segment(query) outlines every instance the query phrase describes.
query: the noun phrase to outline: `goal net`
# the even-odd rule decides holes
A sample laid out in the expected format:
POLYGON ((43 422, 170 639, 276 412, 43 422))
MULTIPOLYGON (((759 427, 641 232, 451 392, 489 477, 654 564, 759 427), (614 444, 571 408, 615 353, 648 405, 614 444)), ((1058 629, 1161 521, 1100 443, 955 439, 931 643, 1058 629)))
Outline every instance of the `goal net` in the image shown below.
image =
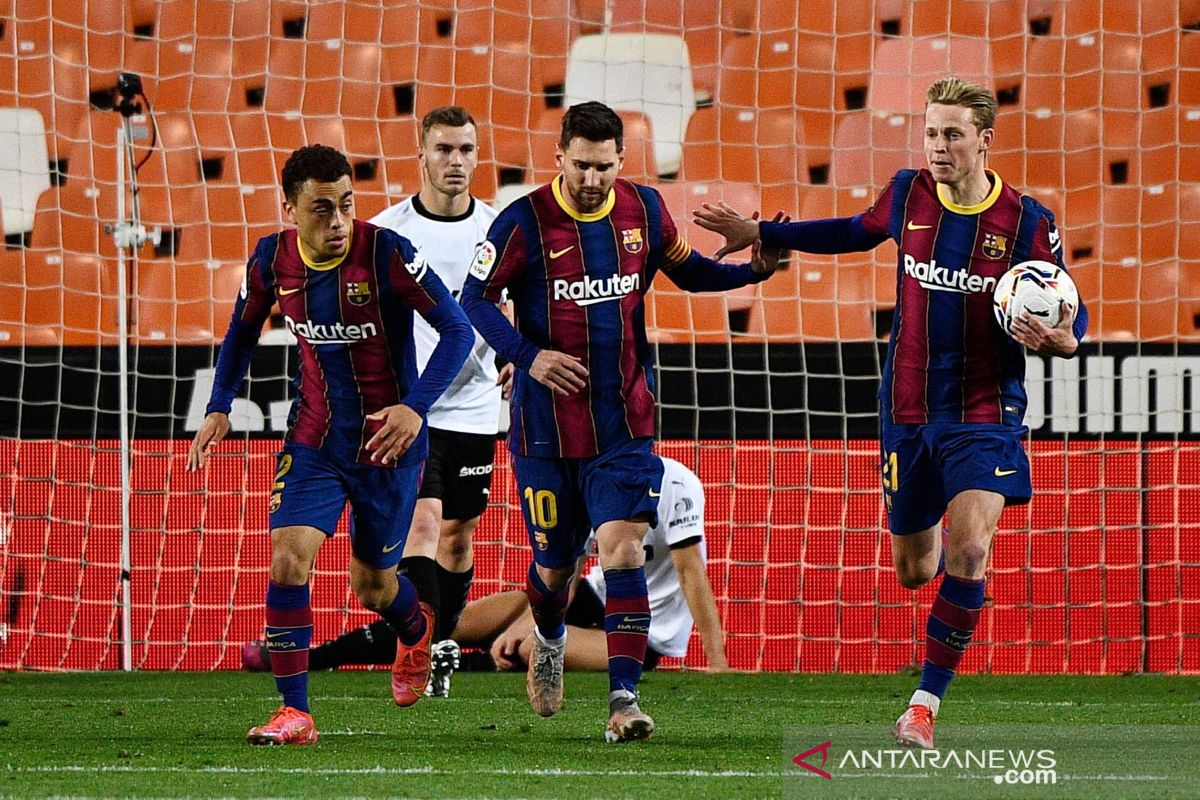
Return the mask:
MULTIPOLYGON (((994 87, 1001 105, 990 166, 1055 212, 1073 275, 1092 312, 1090 338, 1073 361, 1028 358, 1034 503, 1005 512, 994 546, 985 612, 963 669, 994 672, 1198 672, 1200 660, 1200 4, 1076 0, 846 1, 522 0, 0 0, 0 197, 5 240, 0 268, 0 669, 117 669, 187 669, 238 668, 238 645, 261 634, 269 553, 266 503, 296 366, 288 332, 272 320, 233 411, 234 432, 201 475, 184 472, 186 446, 202 418, 219 343, 253 243, 282 226, 277 170, 296 146, 326 142, 350 155, 358 214, 365 218, 421 188, 415 152, 421 114, 440 104, 461 103, 478 119, 482 154, 474 194, 500 206, 555 175, 553 146, 564 107, 597 98, 621 111, 627 136, 623 176, 655 185, 696 248, 711 253, 720 243, 689 222, 691 209, 711 200, 808 219, 863 212, 897 168, 922 165, 923 89, 950 72, 994 87), (139 109, 124 124, 120 72, 140 78, 139 109), (138 195, 118 159, 128 135, 138 195)), ((896 250, 890 243, 871 253, 832 257, 795 254, 768 283, 723 295, 688 296, 658 279, 645 309, 659 368, 660 450, 697 470, 707 490, 708 567, 735 667, 771 670, 886 672, 920 661, 929 591, 906 592, 893 578, 880 489, 875 393, 895 302, 896 250)), ((490 507, 476 536, 476 596, 522 585, 529 555, 506 453, 500 443, 490 507)), ((348 538, 344 526, 320 553, 313 583, 318 640, 370 621, 347 589, 348 538)), ((704 666, 697 636, 686 658, 666 665, 704 666)))

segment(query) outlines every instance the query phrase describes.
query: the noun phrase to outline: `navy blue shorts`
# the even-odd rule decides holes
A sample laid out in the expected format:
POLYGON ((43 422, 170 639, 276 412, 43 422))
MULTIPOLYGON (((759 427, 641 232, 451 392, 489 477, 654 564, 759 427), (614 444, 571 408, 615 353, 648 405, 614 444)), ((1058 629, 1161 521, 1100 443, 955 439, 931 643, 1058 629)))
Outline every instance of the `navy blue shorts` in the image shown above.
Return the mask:
POLYGON ((542 458, 514 455, 513 466, 527 531, 536 563, 547 568, 571 567, 584 551, 589 533, 608 521, 642 519, 657 526, 657 508, 664 470, 661 460, 653 453, 651 439, 635 439, 594 457, 578 459, 542 458))
POLYGON ((1022 445, 1027 428, 996 424, 933 423, 929 424, 891 424, 883 422, 881 439, 882 475, 889 528, 893 534, 904 535, 926 530, 939 523, 952 499, 964 490, 979 489, 1003 495, 1007 506, 1028 503, 1032 496, 1029 460, 1022 445))
POLYGON ((422 463, 398 467, 378 467, 336 460, 321 451, 303 445, 287 444, 279 455, 270 502, 270 525, 272 529, 291 526, 311 526, 332 537, 348 500, 351 506, 350 530, 352 551, 360 560, 377 569, 391 569, 399 563, 410 526, 420 483, 422 463))

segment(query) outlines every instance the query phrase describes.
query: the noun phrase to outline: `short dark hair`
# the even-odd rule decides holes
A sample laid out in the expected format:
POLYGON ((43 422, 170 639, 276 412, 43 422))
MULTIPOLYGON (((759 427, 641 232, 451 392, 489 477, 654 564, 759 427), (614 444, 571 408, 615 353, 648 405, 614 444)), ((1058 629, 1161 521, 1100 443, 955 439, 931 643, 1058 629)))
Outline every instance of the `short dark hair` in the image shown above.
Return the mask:
POLYGON ((421 124, 421 144, 423 144, 427 135, 433 126, 440 125, 451 127, 462 127, 469 124, 477 127, 475 120, 465 108, 455 105, 436 107, 424 115, 421 124))
POLYGON ((590 101, 570 106, 563 117, 559 144, 565 152, 572 139, 579 137, 591 142, 603 142, 611 139, 615 140, 617 151, 623 151, 623 124, 619 115, 606 105, 596 101, 590 101))
POLYGON ((352 176, 351 167, 345 155, 336 149, 322 144, 316 144, 302 147, 292 152, 283 167, 281 175, 281 182, 284 193, 289 202, 295 202, 305 182, 310 179, 323 183, 335 182, 343 176, 352 176))

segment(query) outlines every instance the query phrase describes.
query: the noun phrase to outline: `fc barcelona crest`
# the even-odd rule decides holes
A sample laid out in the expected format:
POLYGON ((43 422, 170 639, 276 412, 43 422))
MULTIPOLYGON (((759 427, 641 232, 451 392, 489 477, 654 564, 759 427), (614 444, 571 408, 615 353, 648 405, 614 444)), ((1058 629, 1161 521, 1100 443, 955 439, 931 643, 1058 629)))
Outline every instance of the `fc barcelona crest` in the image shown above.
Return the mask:
POLYGON ((634 254, 639 253, 643 246, 643 242, 642 233, 640 228, 634 228, 632 229, 624 229, 621 231, 624 249, 629 253, 634 254))
POLYGON ((369 283, 365 282, 347 282, 346 287, 346 298, 352 305, 361 306, 367 304, 371 298, 369 283))
POLYGON ((276 512, 281 507, 282 499, 282 494, 278 492, 272 494, 269 505, 269 512, 272 513, 276 512))
POLYGON ((997 260, 1001 259, 1005 256, 1007 248, 1007 237, 992 233, 986 233, 981 248, 984 255, 991 259, 997 260))

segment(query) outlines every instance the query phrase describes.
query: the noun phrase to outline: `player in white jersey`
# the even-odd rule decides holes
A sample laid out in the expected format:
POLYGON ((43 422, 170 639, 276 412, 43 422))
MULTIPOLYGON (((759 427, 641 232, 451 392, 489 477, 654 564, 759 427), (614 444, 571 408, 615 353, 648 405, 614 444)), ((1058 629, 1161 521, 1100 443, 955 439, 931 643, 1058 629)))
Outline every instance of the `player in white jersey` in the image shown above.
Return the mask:
MULTIPOLYGON (((704 539, 704 492, 698 477, 687 467, 671 458, 661 457, 665 470, 658 507, 659 522, 644 538, 646 578, 651 615, 645 668, 652 668, 661 656, 680 657, 686 654, 694 621, 711 671, 728 671, 723 633, 705 566, 706 550, 704 539)), ((533 643, 533 620, 524 591, 502 592, 469 603, 453 635, 461 645, 488 647, 498 669, 523 669, 533 643)), ((604 624, 605 583, 602 570, 597 564, 574 585, 565 620, 568 628, 565 668, 575 670, 607 670, 608 654, 604 624)))
MULTIPOLYGON (((645 669, 653 668, 661 656, 682 657, 687 651, 693 625, 698 629, 710 672, 729 671, 724 648, 724 637, 705 566, 704 495, 700 481, 690 469, 673 459, 661 457, 665 469, 658 509, 659 523, 645 537, 647 585, 651 614, 645 669)), ((468 665, 472 668, 523 669, 532 645, 532 617, 524 591, 509 591, 486 596, 467 605, 453 634, 456 643, 490 649, 468 665)), ((604 603, 606 592, 602 570, 596 565, 576 583, 566 614, 568 630, 565 668, 573 670, 606 670, 608 657, 604 626, 604 603)), ((381 637, 387 636, 385 627, 373 624, 347 633, 310 651, 310 665, 313 670, 335 668, 341 665, 391 663, 386 644, 381 647, 381 637)), ((250 643, 243 648, 244 665, 251 670, 270 669, 262 643, 250 643)))
MULTIPOLYGON (((422 599, 430 603, 438 618, 432 646, 434 678, 426 694, 446 697, 449 683, 438 679, 441 664, 457 661, 457 647, 446 643, 465 605, 473 576, 472 535, 488 502, 501 402, 495 351, 476 332, 474 348, 454 382, 428 412, 429 451, 410 534, 400 569, 413 580, 422 599)), ((497 212, 471 195, 470 188, 478 157, 475 119, 462 107, 449 106, 434 109, 423 117, 418 158, 424 177, 421 192, 377 214, 371 221, 407 237, 457 299, 478 244, 482 243, 497 212)), ((423 369, 438 340, 436 332, 422 320, 413 326, 419 370, 423 369)))

